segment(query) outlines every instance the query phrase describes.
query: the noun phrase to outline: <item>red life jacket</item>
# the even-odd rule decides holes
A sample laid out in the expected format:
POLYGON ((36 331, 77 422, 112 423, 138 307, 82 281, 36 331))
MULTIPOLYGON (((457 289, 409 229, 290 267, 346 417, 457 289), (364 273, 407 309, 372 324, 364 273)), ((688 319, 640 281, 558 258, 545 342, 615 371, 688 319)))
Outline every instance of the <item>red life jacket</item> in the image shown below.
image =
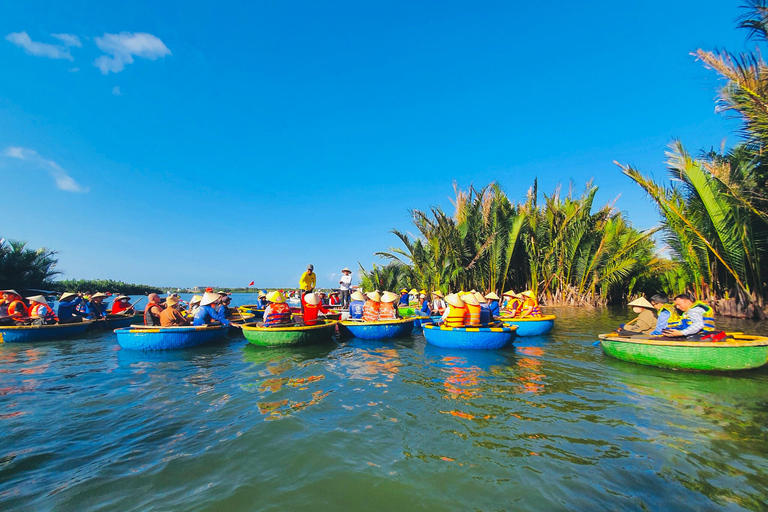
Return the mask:
POLYGON ((21 300, 17 299, 11 301, 8 307, 8 316, 17 317, 25 317, 29 316, 28 309, 24 303, 21 300))
POLYGON ((392 302, 382 302, 379 306, 379 313, 378 320, 393 320, 397 319, 397 313, 392 302))
MULTIPOLYGON (((267 306, 264 315, 264 325, 267 326, 286 324, 291 324, 291 307, 284 303, 272 303, 267 306)), ((309 305, 305 305, 305 307, 309 305)))
POLYGON ((380 304, 371 300, 367 300, 365 303, 363 313, 363 320, 367 322, 373 322, 379 320, 379 314, 380 304))
POLYGON ((303 319, 305 325, 316 325, 319 312, 326 313, 330 312, 321 306, 323 305, 313 305, 306 303, 304 305, 304 312, 303 319))
POLYGON ((443 323, 443 326, 452 328, 457 327, 464 327, 464 319, 467 312, 467 307, 457 307, 452 305, 448 305, 449 312, 447 317, 443 323))
POLYGON ((37 317, 41 318, 46 322, 58 322, 59 320, 53 310, 48 306, 44 304, 34 303, 30 307, 28 313, 28 317, 37 317))
POLYGON ((467 310, 465 314, 464 322, 466 326, 480 327, 481 321, 480 323, 481 305, 466 304, 466 308, 467 310))
POLYGON ((159 314, 155 314, 151 312, 151 307, 157 306, 162 313, 163 308, 161 305, 154 302, 151 302, 145 306, 144 315, 144 325, 160 326, 160 319, 159 314))
POLYGON ((131 308, 130 301, 114 301, 112 307, 111 314, 118 314, 131 308))

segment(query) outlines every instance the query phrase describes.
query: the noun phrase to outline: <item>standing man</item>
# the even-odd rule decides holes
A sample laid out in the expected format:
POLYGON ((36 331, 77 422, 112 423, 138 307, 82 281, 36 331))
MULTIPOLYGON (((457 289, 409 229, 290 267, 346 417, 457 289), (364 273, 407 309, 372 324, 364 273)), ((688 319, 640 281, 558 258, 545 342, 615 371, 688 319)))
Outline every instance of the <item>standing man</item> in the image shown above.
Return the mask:
POLYGON ((313 273, 314 268, 312 264, 307 265, 307 271, 303 273, 300 279, 301 299, 302 314, 304 310, 304 296, 308 293, 312 293, 315 287, 316 283, 316 276, 314 272, 313 273))
POLYGON ((339 282, 339 288, 341 296, 341 308, 348 308, 350 303, 350 292, 351 286, 352 274, 351 270, 346 267, 342 271, 342 276, 339 282))

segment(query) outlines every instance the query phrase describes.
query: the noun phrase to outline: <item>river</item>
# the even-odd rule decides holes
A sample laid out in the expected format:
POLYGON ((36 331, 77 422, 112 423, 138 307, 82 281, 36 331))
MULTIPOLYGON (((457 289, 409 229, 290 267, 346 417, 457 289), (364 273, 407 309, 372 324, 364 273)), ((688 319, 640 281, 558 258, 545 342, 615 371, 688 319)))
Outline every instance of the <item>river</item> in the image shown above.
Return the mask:
MULTIPOLYGON (((493 351, 452 351, 427 345, 421 334, 387 343, 354 340, 288 349, 265 349, 248 345, 242 337, 232 337, 224 344, 158 353, 121 351, 113 333, 90 333, 81 339, 35 344, 0 344, 0 510, 120 511, 171 510, 218 511, 460 510, 497 511, 609 510, 638 511, 767 510, 768 495, 768 373, 766 369, 730 374, 687 373, 641 366, 610 359, 594 344, 597 333, 608 331, 632 315, 623 310, 549 309, 558 316, 554 331, 548 336, 517 339, 514 347, 493 351)), ((765 323, 724 319, 718 326, 758 334, 768 334, 765 323)), ((234 296, 233 305, 249 302, 251 295, 234 296)))

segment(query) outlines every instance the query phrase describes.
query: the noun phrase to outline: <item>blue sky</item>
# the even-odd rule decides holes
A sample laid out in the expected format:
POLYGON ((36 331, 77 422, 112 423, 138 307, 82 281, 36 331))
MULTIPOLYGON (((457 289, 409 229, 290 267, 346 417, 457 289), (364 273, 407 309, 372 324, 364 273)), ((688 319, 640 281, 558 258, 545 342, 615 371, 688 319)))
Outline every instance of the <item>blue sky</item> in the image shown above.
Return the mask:
POLYGON ((166 286, 221 285, 295 286, 307 263, 314 263, 321 287, 335 284, 343 266, 370 268, 375 252, 396 244, 391 228, 410 229, 408 209, 440 205, 449 210, 454 179, 463 187, 499 181, 513 199, 522 200, 536 176, 542 192, 595 178, 601 204, 615 199, 637 227, 652 227, 659 220, 651 204, 611 161, 631 164, 658 177, 664 176, 664 148, 675 137, 693 151, 736 141, 735 122, 713 112, 719 79, 689 55, 696 48, 742 50, 749 44, 735 25, 740 3, 725 0, 628 3, 414 2, 38 2, 4 2, 0 54, 5 74, 0 82, 0 174, 7 203, 0 225, 0 236, 59 250, 59 266, 68 278, 108 278, 166 286))

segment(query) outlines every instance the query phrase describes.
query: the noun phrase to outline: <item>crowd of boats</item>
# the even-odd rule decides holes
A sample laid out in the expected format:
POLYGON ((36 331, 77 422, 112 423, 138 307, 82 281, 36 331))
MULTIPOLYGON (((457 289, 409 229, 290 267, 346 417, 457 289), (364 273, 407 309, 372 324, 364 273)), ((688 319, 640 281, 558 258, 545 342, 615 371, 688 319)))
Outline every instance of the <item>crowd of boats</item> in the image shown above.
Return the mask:
MULTIPOLYGON (((116 296, 110 308, 105 302, 107 293, 85 294, 66 293, 59 297, 56 312, 41 295, 27 297, 26 302, 15 290, 3 290, 0 305, 0 343, 34 342, 74 337, 96 328, 113 330, 121 348, 135 350, 163 350, 184 348, 223 340, 232 334, 243 335, 251 344, 270 347, 326 342, 336 337, 387 340, 421 333, 429 344, 456 349, 499 349, 511 344, 516 336, 544 336, 555 326, 555 315, 544 315, 532 292, 482 293, 474 290, 449 294, 402 289, 399 294, 389 291, 353 292, 345 304, 311 291, 259 293, 253 304, 230 308, 231 296, 209 289, 186 302, 173 292, 164 298, 151 293, 144 308, 135 308, 142 297, 132 304, 127 296, 116 296)), ((684 296, 676 297, 673 305, 655 295, 650 302, 643 298, 629 304, 639 316, 608 334, 599 334, 599 343, 607 355, 630 362, 676 369, 726 371, 755 368, 768 363, 768 337, 715 331, 713 313, 707 305, 684 296), (695 335, 686 334, 692 329, 698 329, 695 335)))

